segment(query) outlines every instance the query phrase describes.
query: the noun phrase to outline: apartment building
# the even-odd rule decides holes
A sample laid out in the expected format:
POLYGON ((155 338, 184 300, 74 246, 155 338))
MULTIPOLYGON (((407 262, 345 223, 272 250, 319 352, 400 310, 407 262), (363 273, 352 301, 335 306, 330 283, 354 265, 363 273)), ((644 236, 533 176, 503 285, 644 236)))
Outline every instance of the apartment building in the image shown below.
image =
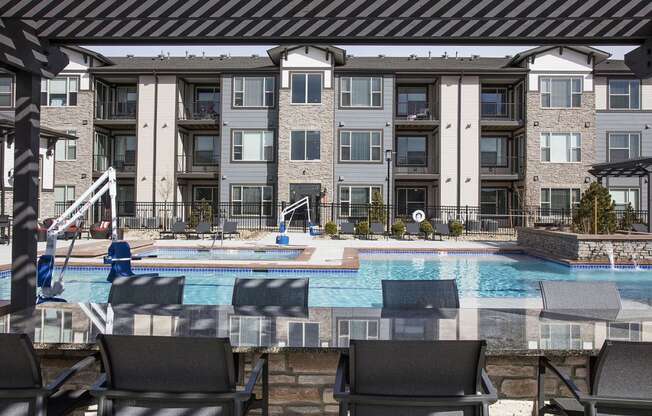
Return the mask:
MULTIPOLYGON (((43 84, 43 119, 54 127, 75 134, 77 141, 60 141, 54 155, 53 201, 65 205, 111 165, 118 171, 119 215, 126 218, 145 216, 156 222, 161 204, 228 206, 230 216, 256 216, 275 224, 273 203, 290 203, 308 195, 312 201, 339 204, 338 217, 363 217, 355 205, 369 203, 376 192, 396 206, 396 215, 407 215, 419 208, 438 216, 435 206, 480 207, 485 214, 503 214, 514 208, 570 209, 578 203, 581 192, 594 180, 587 172, 593 163, 641 157, 651 150, 648 115, 652 107, 652 83, 634 78, 622 61, 610 60, 608 54, 590 47, 552 45, 529 50, 512 57, 355 57, 329 44, 272 47, 267 56, 105 57, 81 48, 67 49, 72 61, 62 74, 43 84)), ((620 207, 630 202, 636 208, 644 209, 645 187, 638 179, 610 178, 606 183, 620 207)), ((44 207, 40 216, 54 215, 44 207)))

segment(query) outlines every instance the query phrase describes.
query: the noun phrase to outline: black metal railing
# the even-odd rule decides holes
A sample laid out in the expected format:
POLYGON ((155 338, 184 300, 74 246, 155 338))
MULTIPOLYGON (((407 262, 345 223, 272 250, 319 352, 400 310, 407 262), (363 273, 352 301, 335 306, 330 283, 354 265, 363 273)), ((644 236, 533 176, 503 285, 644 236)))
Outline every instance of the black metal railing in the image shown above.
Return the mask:
POLYGON ((95 118, 101 120, 135 120, 137 112, 137 101, 98 101, 96 104, 95 118))
POLYGON ((424 121, 436 119, 435 115, 430 106, 425 102, 416 102, 412 101, 414 102, 400 103, 397 104, 397 112, 395 116, 397 120, 424 120, 424 121))
POLYGON ((522 119, 522 109, 519 103, 505 102, 481 101, 481 119, 488 120, 508 120, 513 121, 522 119))
POLYGON ((180 104, 179 119, 182 120, 215 120, 219 119, 220 109, 220 101, 200 101, 194 101, 184 102, 180 104))
POLYGON ((200 152, 198 154, 178 155, 177 158, 177 173, 194 173, 217 172, 219 171, 220 154, 208 152, 204 153, 200 152))
POLYGON ((482 160, 480 172, 484 175, 519 175, 521 176, 525 174, 525 158, 514 156, 509 157, 504 157, 504 162, 500 164, 501 160, 482 160))
POLYGON ((128 152, 130 153, 121 154, 111 157, 104 155, 93 155, 93 172, 104 172, 110 166, 114 167, 117 172, 136 172, 136 157, 135 152, 128 152))

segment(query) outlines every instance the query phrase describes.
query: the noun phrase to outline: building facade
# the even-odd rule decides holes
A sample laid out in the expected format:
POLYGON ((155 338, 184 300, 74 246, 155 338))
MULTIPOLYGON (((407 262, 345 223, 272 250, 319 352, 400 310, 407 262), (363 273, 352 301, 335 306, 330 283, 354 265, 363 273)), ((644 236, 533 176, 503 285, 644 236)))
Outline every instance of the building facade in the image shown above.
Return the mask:
MULTIPOLYGON (((43 122, 79 137, 77 141, 60 141, 51 156, 54 169, 51 189, 43 188, 41 217, 54 216, 58 205, 65 206, 111 165, 118 171, 119 216, 156 222, 174 206, 174 216, 187 216, 200 205, 209 207, 198 216, 216 216, 215 209, 225 210, 233 217, 257 217, 273 226, 276 220, 276 204, 289 204, 307 196, 313 203, 336 204, 338 218, 359 218, 368 214, 362 207, 377 199, 392 203, 395 215, 408 217, 419 208, 431 218, 470 207, 488 215, 501 215, 517 209, 570 210, 578 203, 582 191, 595 179, 587 172, 592 164, 646 156, 652 149, 652 81, 636 79, 622 61, 612 60, 603 51, 581 46, 545 46, 505 58, 461 57, 353 57, 337 47, 324 45, 278 46, 268 51, 268 56, 104 57, 81 48, 67 50, 72 62, 57 78, 43 82, 43 122)), ((636 209, 646 209, 647 189, 639 178, 609 178, 606 183, 620 208, 630 203, 636 209)), ((13 110, 12 77, 0 78, 0 103, 7 114, 13 110)), ((10 152, 5 151, 5 178, 9 178, 10 152)))

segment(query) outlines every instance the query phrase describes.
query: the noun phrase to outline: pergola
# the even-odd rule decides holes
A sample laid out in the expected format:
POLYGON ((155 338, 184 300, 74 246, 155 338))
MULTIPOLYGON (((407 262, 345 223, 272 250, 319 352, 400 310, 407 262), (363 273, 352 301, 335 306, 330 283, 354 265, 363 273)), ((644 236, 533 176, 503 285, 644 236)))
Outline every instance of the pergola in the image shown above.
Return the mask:
POLYGON ((51 78, 66 66, 68 59, 58 46, 64 44, 260 43, 413 44, 435 43, 500 44, 643 44, 625 58, 628 64, 639 77, 652 76, 652 2, 647 0, 294 0, 0 0, 0 65, 16 73, 15 164, 11 304, 17 308, 34 305, 36 295, 36 219, 41 77, 51 78))

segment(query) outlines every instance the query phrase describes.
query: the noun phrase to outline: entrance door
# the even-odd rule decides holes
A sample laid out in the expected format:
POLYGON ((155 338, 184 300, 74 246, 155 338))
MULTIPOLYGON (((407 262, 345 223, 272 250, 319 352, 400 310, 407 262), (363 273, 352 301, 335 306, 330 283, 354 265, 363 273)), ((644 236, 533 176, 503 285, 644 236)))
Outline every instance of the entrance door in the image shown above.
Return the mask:
MULTIPOLYGON (((310 205, 310 213, 312 222, 316 224, 319 223, 319 218, 317 218, 318 212, 317 207, 320 201, 321 195, 321 184, 290 184, 290 204, 298 201, 305 197, 309 197, 310 205)), ((307 224, 307 211, 304 209, 298 209, 295 213, 290 226, 305 227, 307 224)))

